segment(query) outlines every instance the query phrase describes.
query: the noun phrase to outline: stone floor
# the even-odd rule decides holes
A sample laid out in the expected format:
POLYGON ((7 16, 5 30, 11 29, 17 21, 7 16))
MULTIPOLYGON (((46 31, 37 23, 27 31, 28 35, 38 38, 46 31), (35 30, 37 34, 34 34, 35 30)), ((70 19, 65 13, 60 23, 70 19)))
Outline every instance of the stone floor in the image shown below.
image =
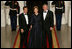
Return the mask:
MULTIPOLYGON (((10 26, 3 27, 1 28, 1 48, 12 48, 13 47, 14 41, 17 34, 17 31, 15 32, 15 31, 14 32, 11 32, 11 27, 10 26)), ((66 25, 62 25, 61 31, 56 31, 57 37, 58 38, 59 44, 60 45, 60 48, 71 48, 71 28, 66 25)), ((17 30, 18 30, 18 29, 17 30)))
POLYGON ((57 31, 56 34, 57 32, 57 37, 59 42, 60 48, 71 48, 71 28, 66 25, 62 25, 61 30, 62 31, 57 31))

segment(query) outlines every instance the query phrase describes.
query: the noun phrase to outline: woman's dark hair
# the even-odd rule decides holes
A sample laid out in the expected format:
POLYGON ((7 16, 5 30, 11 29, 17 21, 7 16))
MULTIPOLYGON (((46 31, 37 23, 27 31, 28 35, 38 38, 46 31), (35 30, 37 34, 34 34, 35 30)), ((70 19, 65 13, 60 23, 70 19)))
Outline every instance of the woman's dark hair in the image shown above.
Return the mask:
POLYGON ((38 10, 38 6, 34 6, 34 10, 36 7, 38 10))
MULTIPOLYGON (((33 10, 36 8, 39 10, 38 7, 39 6, 34 6, 33 10)), ((38 11, 38 12, 39 12, 39 11, 38 11)))

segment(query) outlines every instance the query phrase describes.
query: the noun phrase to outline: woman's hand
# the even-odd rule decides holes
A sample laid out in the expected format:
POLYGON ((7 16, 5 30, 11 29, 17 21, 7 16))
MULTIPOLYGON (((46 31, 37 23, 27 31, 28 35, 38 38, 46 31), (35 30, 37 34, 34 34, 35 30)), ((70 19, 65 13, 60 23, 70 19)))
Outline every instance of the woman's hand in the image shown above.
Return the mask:
POLYGON ((32 29, 32 25, 31 24, 29 31, 32 29))
POLYGON ((32 25, 30 27, 32 30, 32 25))

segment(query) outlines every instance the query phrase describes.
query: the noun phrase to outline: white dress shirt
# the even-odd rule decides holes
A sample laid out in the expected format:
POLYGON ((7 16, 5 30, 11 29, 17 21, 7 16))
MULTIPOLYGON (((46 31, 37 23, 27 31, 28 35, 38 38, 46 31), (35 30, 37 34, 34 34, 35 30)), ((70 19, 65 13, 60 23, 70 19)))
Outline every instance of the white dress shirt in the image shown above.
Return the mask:
POLYGON ((28 16, 27 14, 26 16, 24 12, 24 17, 25 17, 27 25, 29 23, 28 20, 28 16))
POLYGON ((43 12, 43 16, 44 20, 45 20, 48 10, 45 11, 47 12, 43 12))

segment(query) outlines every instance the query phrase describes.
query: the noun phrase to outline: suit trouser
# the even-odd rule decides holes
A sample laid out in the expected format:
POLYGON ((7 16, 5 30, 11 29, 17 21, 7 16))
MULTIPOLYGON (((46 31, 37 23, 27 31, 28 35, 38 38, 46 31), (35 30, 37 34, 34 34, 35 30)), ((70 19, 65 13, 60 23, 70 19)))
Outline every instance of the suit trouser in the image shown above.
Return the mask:
POLYGON ((62 18, 62 14, 56 14, 56 28, 57 30, 61 30, 61 24, 62 18))
POLYGON ((17 16, 12 16, 10 15, 11 26, 12 30, 16 30, 17 22, 17 16))
POLYGON ((23 48, 23 43, 27 48, 27 43, 28 31, 24 32, 23 35, 20 31, 20 48, 23 48))
POLYGON ((48 31, 44 30, 43 33, 42 37, 43 37, 42 41, 44 48, 47 48, 47 45, 46 34, 47 33, 49 44, 49 48, 52 48, 52 34, 50 30, 46 30, 48 31))

